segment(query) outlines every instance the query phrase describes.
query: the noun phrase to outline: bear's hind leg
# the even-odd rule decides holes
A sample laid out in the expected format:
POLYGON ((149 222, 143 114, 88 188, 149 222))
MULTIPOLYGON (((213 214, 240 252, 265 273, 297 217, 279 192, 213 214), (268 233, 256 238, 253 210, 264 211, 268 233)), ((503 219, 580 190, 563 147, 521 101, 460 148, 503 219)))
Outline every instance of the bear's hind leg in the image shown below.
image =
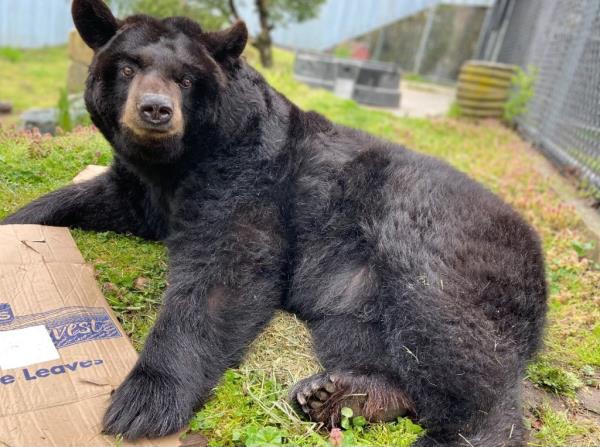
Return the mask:
POLYGON ((291 400, 315 422, 320 422, 329 427, 338 426, 342 418, 341 411, 344 407, 352 408, 354 416, 364 416, 368 421, 375 422, 392 421, 401 416, 414 415, 414 405, 394 376, 390 374, 390 360, 386 353, 382 329, 378 322, 350 315, 330 315, 308 323, 312 332, 315 351, 326 372, 306 378, 294 386, 290 394, 291 400))
POLYGON ((505 390, 495 404, 486 412, 479 411, 466 418, 462 417, 456 418, 464 413, 464 407, 454 399, 449 400, 447 396, 436 396, 433 390, 431 394, 431 400, 438 403, 435 409, 431 407, 420 416, 428 422, 419 420, 428 428, 426 432, 412 447, 434 447, 438 446, 451 447, 526 447, 527 433, 523 424, 522 408, 518 394, 518 387, 505 390))
POLYGON ((377 375, 358 374, 351 372, 326 372, 311 376, 297 383, 290 394, 290 399, 295 403, 315 422, 320 422, 329 427, 337 426, 340 422, 342 408, 347 407, 352 409, 354 416, 362 416, 371 422, 387 422, 414 412, 413 406, 408 397, 394 383, 383 376, 377 375))

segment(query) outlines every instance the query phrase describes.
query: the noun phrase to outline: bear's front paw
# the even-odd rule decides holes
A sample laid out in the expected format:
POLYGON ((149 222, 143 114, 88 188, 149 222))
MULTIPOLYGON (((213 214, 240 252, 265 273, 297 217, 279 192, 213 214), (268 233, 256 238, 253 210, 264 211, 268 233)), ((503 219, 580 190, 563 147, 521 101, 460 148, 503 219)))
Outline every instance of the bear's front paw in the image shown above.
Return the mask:
POLYGON ((143 437, 155 438, 165 436, 176 432, 185 426, 193 414, 194 403, 191 398, 173 378, 160 374, 146 371, 142 368, 136 367, 125 381, 115 392, 112 397, 112 402, 104 416, 103 425, 103 432, 110 435, 121 435, 126 439, 131 440, 143 437))

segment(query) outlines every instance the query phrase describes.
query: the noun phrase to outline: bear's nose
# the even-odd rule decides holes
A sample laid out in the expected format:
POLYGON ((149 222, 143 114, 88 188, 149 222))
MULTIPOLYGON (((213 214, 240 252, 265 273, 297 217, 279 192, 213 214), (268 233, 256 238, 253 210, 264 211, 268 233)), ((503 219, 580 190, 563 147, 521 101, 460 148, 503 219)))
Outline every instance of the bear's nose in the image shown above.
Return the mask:
POLYGON ((140 100, 138 108, 141 119, 146 122, 153 125, 163 125, 168 123, 171 119, 173 115, 173 105, 172 101, 168 96, 155 94, 144 94, 140 100))

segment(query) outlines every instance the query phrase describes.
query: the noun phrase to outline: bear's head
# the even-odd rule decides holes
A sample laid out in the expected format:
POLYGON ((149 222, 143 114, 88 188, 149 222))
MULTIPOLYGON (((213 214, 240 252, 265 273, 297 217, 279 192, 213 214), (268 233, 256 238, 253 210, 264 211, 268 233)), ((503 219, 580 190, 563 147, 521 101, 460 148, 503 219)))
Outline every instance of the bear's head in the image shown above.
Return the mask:
POLYGON ((94 57, 90 68, 85 96, 86 104, 94 123, 98 127, 120 155, 133 162, 152 164, 170 163, 179 159, 186 150, 186 140, 202 141, 202 135, 197 135, 202 129, 210 128, 210 123, 216 119, 216 103, 227 83, 232 70, 237 66, 248 37, 244 22, 238 22, 228 29, 217 32, 204 32, 196 22, 184 17, 174 17, 161 20, 143 15, 135 15, 122 20, 115 18, 103 0, 74 0, 72 6, 73 19, 79 33, 88 46, 94 50, 94 57))

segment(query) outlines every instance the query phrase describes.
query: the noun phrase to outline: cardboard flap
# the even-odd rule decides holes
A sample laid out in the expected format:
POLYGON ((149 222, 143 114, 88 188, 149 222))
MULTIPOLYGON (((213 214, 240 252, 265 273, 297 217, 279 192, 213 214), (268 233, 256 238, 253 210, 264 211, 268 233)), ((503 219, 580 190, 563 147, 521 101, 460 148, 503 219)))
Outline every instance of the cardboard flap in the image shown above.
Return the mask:
POLYGON ((58 262, 83 264, 84 260, 69 232, 66 228, 31 225, 5 225, 0 227, 0 246, 2 251, 0 255, 0 264, 16 264, 21 265, 58 262))

